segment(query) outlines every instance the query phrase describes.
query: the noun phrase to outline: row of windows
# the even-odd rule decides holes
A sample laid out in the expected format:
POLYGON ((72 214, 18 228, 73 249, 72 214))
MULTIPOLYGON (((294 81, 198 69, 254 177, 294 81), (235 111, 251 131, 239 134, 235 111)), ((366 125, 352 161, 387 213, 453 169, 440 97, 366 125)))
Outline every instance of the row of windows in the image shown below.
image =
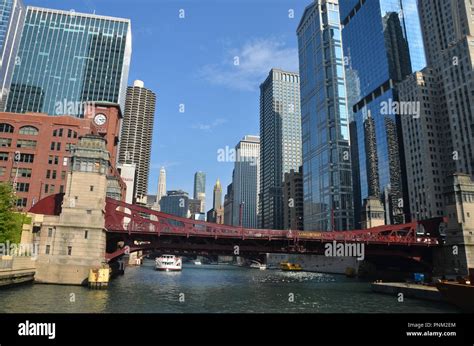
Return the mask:
MULTIPOLYGON (((63 137, 63 133, 65 129, 61 128, 53 131, 53 137, 63 137)), ((77 132, 70 129, 68 129, 67 132, 67 138, 77 138, 78 134, 77 132)))
MULTIPOLYGON (((31 163, 35 162, 34 161, 34 154, 31 154, 21 153, 19 157, 19 158, 18 162, 31 163)), ((8 161, 9 159, 9 153, 7 152, 0 152, 0 161, 8 161)))
MULTIPOLYGON (((19 133, 19 134, 30 135, 38 135, 39 131, 38 129, 32 126, 24 126, 20 128, 19 133)), ((12 133, 14 132, 14 128, 12 125, 5 123, 0 123, 0 133, 12 133)))
MULTIPOLYGON (((17 142, 16 147, 18 148, 35 149, 37 145, 37 141, 36 140, 32 140, 19 139, 17 142)), ((12 138, 0 138, 0 147, 11 147, 12 142, 12 138)))
MULTIPOLYGON (((32 126, 24 126, 20 128, 19 134, 28 135, 38 135, 40 131, 36 128, 32 126)), ((12 133, 14 132, 14 128, 12 125, 5 123, 0 123, 0 133, 12 133)), ((53 130, 53 137, 63 137, 63 133, 65 136, 66 129, 60 128, 61 129, 57 129, 53 130)), ((70 129, 67 129, 67 138, 75 138, 79 137, 77 132, 70 129)))

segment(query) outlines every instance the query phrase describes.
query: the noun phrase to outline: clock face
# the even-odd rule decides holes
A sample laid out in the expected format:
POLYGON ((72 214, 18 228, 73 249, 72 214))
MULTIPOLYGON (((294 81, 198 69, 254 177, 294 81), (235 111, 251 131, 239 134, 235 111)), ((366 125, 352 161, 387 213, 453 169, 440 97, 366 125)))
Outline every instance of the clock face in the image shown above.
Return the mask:
POLYGON ((99 126, 101 126, 105 124, 107 119, 105 115, 103 114, 97 114, 94 118, 94 123, 99 126))

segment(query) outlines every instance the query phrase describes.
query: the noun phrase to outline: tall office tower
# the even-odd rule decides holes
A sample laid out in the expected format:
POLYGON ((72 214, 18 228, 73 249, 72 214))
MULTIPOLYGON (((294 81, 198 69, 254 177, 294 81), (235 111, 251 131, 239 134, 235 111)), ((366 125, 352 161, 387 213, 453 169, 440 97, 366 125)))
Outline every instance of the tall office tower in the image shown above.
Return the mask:
POLYGON ((258 228, 258 206, 260 179, 260 139, 258 136, 246 135, 235 147, 237 155, 234 165, 233 182, 232 187, 233 191, 232 216, 232 225, 239 225, 249 228, 258 228))
POLYGON ((402 116, 402 124, 409 197, 410 201, 410 211, 413 219, 420 220, 444 216, 444 199, 443 192, 448 174, 453 172, 454 164, 452 157, 452 144, 450 138, 449 118, 446 114, 446 104, 442 95, 442 83, 432 68, 428 67, 413 74, 398 85, 400 100, 417 107, 415 114, 402 116))
POLYGON ((167 195, 162 197, 160 201, 160 212, 166 213, 177 216, 187 218, 190 216, 189 207, 189 197, 188 193, 181 190, 170 190, 172 191, 167 191, 167 195))
POLYGON ((160 201, 162 197, 166 195, 166 171, 164 167, 161 167, 160 170, 158 182, 158 187, 156 201, 156 205, 159 206, 159 201, 160 201))
POLYGON ((455 173, 463 173, 474 177, 474 160, 472 148, 474 147, 474 121, 472 117, 474 100, 474 76, 473 69, 474 57, 473 16, 474 6, 467 1, 459 0, 444 1, 441 6, 440 1, 424 0, 419 2, 420 15, 427 58, 429 66, 411 76, 399 86, 400 100, 418 107, 420 112, 416 116, 403 117, 402 125, 404 136, 410 199, 411 214, 417 219, 424 219, 444 215, 445 202, 443 198, 443 190, 449 182, 448 175, 455 173))
POLYGON ((228 225, 232 225, 233 223, 233 214, 232 216, 233 208, 233 183, 231 183, 227 186, 227 190, 226 193, 224 197, 224 224, 228 225))
POLYGON ((154 116, 155 111, 156 97, 154 92, 144 87, 143 81, 136 80, 133 85, 127 89, 127 95, 124 115, 122 125, 119 156, 119 163, 135 163, 137 171, 135 184, 136 188, 135 198, 140 201, 147 193, 152 140, 154 116))
POLYGON ((23 31, 26 9, 21 0, 2 0, 0 3, 0 72, 0 111, 4 111, 6 106, 6 101, 8 93, 10 89, 14 68, 16 63, 20 63, 17 57, 22 31, 23 31))
POLYGON ((213 190, 213 208, 207 212, 207 220, 208 222, 212 222, 220 224, 224 224, 224 209, 222 203, 222 188, 219 179, 217 179, 216 183, 213 190))
POLYGON ((420 10, 423 33, 429 60, 442 84, 442 91, 446 104, 446 117, 449 118, 450 136, 452 144, 452 158, 454 165, 454 170, 458 173, 468 174, 474 178, 474 157, 473 153, 474 143, 474 93, 473 89, 474 81, 474 5, 472 1, 462 0, 443 1, 443 6, 436 1, 430 0, 420 1, 420 10))
MULTIPOLYGON (((354 178, 359 180, 354 182, 356 194, 358 199, 355 204, 359 210, 366 198, 376 197, 383 203, 386 223, 400 223, 410 218, 402 134, 400 115, 396 85, 414 70, 419 70, 426 66, 416 0, 385 0, 353 1, 340 1, 340 18, 343 25, 342 36, 345 60, 351 85, 357 85, 359 95, 350 95, 348 106, 354 120, 350 127, 354 135, 351 142, 352 156, 356 158, 353 162, 354 178)), ((360 222, 360 210, 357 218, 360 222)))
POLYGON ((305 230, 319 230, 323 231, 352 229, 354 225, 353 214, 352 178, 346 88, 339 18, 338 0, 318 0, 307 6, 297 29, 301 83, 301 102, 303 153, 304 225, 305 230))
POLYGON ((441 52, 447 49, 453 44, 465 39, 466 36, 472 36, 474 32, 473 10, 474 6, 471 1, 461 0, 449 0, 441 2, 438 0, 419 0, 419 11, 421 22, 428 66, 433 66, 442 56, 441 52))
POLYGON ((282 185, 284 174, 292 169, 297 169, 301 164, 301 123, 299 74, 273 68, 266 79, 260 86, 260 195, 259 199, 261 216, 261 228, 283 229, 283 200, 282 185))
POLYGON ((199 171, 195 173, 194 178, 194 189, 193 198, 201 200, 201 213, 205 213, 205 194, 206 178, 206 174, 203 172, 199 171))
POLYGON ((33 7, 28 6, 26 14, 25 23, 21 40, 10 91, 8 95, 6 110, 10 112, 42 112, 50 115, 67 114, 80 117, 84 116, 86 104, 95 101, 104 101, 120 104, 122 112, 124 112, 131 53, 131 20, 97 15, 33 7))
POLYGON ((285 229, 294 230, 304 230, 304 225, 303 218, 304 214, 303 207, 304 204, 303 199, 303 179, 302 166, 300 166, 299 171, 295 172, 293 169, 289 173, 285 173, 284 185, 283 190, 284 196, 284 200, 289 202, 284 203, 284 225, 285 229))
POLYGON ((221 184, 219 179, 217 179, 216 183, 213 190, 213 207, 215 210, 223 208, 222 207, 222 189, 221 184))

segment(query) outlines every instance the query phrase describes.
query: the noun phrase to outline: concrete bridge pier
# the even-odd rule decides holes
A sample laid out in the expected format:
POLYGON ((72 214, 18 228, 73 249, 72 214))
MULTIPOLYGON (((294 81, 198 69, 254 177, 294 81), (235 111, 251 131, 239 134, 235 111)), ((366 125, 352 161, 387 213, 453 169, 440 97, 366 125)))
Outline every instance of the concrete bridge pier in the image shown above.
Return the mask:
POLYGON ((85 135, 79 142, 73 152, 67 179, 67 190, 63 197, 60 215, 45 215, 41 216, 40 230, 36 235, 39 240, 39 251, 35 281, 43 283, 66 284, 80 285, 86 284, 90 269, 99 268, 106 264, 105 259, 106 242, 105 221, 105 203, 107 191, 107 175, 110 165, 110 155, 106 148, 105 140, 101 137, 92 135, 85 135))
POLYGON ((474 268, 474 183, 468 175, 458 173, 449 177, 447 185, 444 192, 445 202, 445 214, 448 219, 447 226, 445 231, 446 235, 445 243, 442 248, 434 249, 434 257, 435 275, 448 277, 467 276, 469 268, 474 268))

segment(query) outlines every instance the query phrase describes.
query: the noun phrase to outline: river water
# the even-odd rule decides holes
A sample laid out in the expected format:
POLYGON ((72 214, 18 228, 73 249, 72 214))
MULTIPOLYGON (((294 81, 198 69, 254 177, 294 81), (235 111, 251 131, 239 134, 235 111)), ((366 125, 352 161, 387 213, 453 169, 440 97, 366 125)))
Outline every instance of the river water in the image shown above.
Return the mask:
POLYGON ((128 267, 124 275, 113 280, 107 290, 91 290, 84 287, 36 284, 18 286, 0 290, 0 313, 75 312, 100 313, 207 313, 229 312, 258 313, 350 313, 354 312, 369 313, 430 313, 459 312, 456 308, 444 304, 406 298, 403 302, 399 302, 395 296, 383 295, 371 292, 370 283, 337 275, 303 272, 284 272, 277 270, 269 270, 263 271, 226 265, 201 265, 185 264, 182 272, 170 273, 154 271, 154 261, 146 260, 141 267, 128 267))

